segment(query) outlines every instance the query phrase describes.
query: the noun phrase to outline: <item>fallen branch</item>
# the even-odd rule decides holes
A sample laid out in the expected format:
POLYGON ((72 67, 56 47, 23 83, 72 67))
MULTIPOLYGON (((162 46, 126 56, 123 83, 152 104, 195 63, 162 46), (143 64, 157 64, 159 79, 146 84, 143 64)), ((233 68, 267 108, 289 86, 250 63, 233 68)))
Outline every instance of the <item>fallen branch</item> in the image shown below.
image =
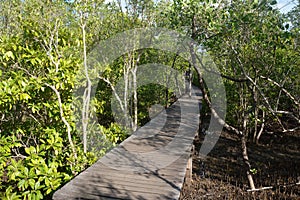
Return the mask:
POLYGON ((286 185, 272 186, 265 187, 252 189, 248 189, 247 192, 252 192, 266 190, 270 189, 274 189, 282 187, 285 188, 294 186, 299 185, 300 185, 300 182, 296 182, 298 183, 288 184, 286 185))

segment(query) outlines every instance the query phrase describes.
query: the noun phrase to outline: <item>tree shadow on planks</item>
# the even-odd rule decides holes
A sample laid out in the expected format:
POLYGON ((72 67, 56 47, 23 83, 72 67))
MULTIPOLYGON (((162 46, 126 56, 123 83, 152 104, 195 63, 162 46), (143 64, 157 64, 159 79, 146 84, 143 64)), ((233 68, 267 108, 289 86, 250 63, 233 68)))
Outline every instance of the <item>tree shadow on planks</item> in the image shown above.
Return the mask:
POLYGON ((135 199, 140 200, 149 199, 149 200, 156 199, 161 200, 178 199, 180 194, 181 189, 185 172, 186 165, 189 154, 185 154, 173 163, 165 168, 156 170, 152 170, 143 166, 139 160, 133 156, 129 156, 127 153, 122 155, 132 162, 137 168, 136 170, 122 170, 121 166, 117 169, 99 161, 77 176, 62 188, 60 195, 58 194, 56 199, 135 199), (182 169, 178 170, 180 165, 182 169))
POLYGON ((146 125, 140 128, 133 134, 137 138, 134 140, 129 139, 124 141, 122 145, 130 146, 130 149, 136 152, 144 152, 156 150, 162 148, 172 141, 178 132, 180 126, 181 118, 181 113, 180 104, 176 103, 170 107, 156 116, 157 117, 146 124, 146 125))
MULTIPOLYGON (((117 147, 113 149, 97 162, 86 170, 74 178, 59 191, 56 192, 56 199, 142 199, 156 199, 160 200, 169 199, 178 199, 181 191, 186 170, 187 162, 190 156, 190 150, 198 124, 194 127, 194 120, 188 120, 184 123, 181 122, 181 110, 180 103, 175 103, 163 113, 143 127, 126 140, 117 147), (173 140, 176 136, 179 136, 173 146, 171 154, 160 155, 154 154, 158 156, 150 159, 138 155, 131 152, 139 153, 150 152, 161 149, 173 140), (154 160, 159 162, 172 161, 163 167, 159 167, 151 162, 154 160), (182 133, 178 135, 180 125, 184 126, 182 133), (166 118, 164 122, 159 117, 166 118), (169 158, 170 156, 177 158, 175 159, 169 158)), ((189 117, 188 119, 195 117, 194 109, 190 109, 191 113, 185 113, 185 117, 189 117)), ((188 98, 185 104, 190 103, 188 98)), ((193 106, 192 104, 187 104, 193 106)))
POLYGON ((95 171, 85 172, 85 176, 80 177, 76 179, 76 182, 73 181, 72 185, 77 194, 73 193, 72 195, 76 196, 79 195, 78 197, 71 199, 134 199, 138 200, 155 199, 161 200, 178 199, 180 193, 180 189, 176 183, 182 182, 179 178, 169 181, 170 175, 166 174, 162 174, 150 172, 131 172, 113 169, 103 166, 98 170, 102 171, 95 171))

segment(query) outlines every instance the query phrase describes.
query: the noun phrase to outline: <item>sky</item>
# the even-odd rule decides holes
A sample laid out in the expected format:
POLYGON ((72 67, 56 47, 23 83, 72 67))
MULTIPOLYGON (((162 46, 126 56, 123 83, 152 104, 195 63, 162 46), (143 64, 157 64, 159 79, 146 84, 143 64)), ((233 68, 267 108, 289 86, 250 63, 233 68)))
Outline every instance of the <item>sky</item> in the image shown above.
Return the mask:
POLYGON ((277 8, 279 8, 282 13, 286 13, 290 11, 293 7, 297 5, 297 0, 277 0, 277 8))

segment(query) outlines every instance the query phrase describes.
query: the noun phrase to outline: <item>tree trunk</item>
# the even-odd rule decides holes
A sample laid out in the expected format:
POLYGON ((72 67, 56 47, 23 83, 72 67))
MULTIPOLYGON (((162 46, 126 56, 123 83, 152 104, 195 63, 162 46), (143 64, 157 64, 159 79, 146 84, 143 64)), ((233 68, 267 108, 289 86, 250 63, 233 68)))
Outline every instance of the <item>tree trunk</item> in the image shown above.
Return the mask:
POLYGON ((248 156, 247 147, 246 136, 243 134, 241 138, 242 148, 242 154, 244 162, 246 166, 246 170, 247 176, 251 190, 254 190, 255 188, 254 182, 251 171, 250 172, 251 168, 251 167, 248 156))
POLYGON ((133 95, 134 107, 133 109, 134 113, 134 117, 132 126, 132 130, 135 131, 137 130, 138 118, 138 104, 137 87, 137 66, 134 66, 134 69, 132 70, 133 82, 133 95))
MULTIPOLYGON (((81 27, 82 28, 83 46, 84 65, 86 80, 87 78, 87 87, 84 94, 83 105, 82 118, 83 136, 83 143, 84 153, 87 153, 87 130, 88 126, 89 110, 91 94, 91 82, 88 73, 87 59, 86 40, 86 36, 85 23, 84 21, 81 27)), ((82 20, 84 20, 83 17, 82 15, 82 20)))
POLYGON ((255 139, 256 144, 260 143, 259 142, 259 139, 264 129, 265 123, 265 112, 266 111, 262 110, 263 114, 262 115, 262 122, 260 130, 257 135, 255 139))
POLYGON ((122 120, 124 125, 126 126, 124 127, 128 127, 132 125, 129 124, 128 113, 128 106, 127 102, 128 96, 129 78, 129 68, 128 66, 132 65, 129 63, 125 63, 124 66, 123 73, 124 81, 123 102, 123 106, 124 108, 123 112, 124 120, 122 120))
POLYGON ((259 112, 259 109, 257 105, 258 105, 258 95, 255 87, 253 87, 252 90, 253 102, 254 100, 253 104, 254 110, 254 131, 252 140, 254 143, 257 137, 258 132, 258 128, 259 114, 258 116, 259 112))
POLYGON ((191 66, 189 66, 189 97, 191 97, 192 89, 192 73, 191 66))

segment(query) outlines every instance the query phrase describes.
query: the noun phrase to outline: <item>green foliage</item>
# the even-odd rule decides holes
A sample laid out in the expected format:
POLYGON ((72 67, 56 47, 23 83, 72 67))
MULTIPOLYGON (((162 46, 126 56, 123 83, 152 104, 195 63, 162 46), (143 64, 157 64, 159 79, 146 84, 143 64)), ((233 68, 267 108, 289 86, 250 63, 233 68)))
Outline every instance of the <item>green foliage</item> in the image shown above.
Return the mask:
POLYGON ((95 161, 95 156, 91 153, 83 154, 79 137, 75 135, 72 138, 77 146, 77 158, 75 158, 67 138, 66 127, 61 118, 60 107, 56 93, 48 86, 53 86, 60 95, 64 117, 73 126, 71 104, 75 73, 81 60, 71 55, 68 45, 77 43, 67 28, 61 28, 57 30, 60 37, 55 44, 55 52, 49 50, 47 45, 54 45, 48 38, 52 33, 46 31, 43 23, 38 24, 36 19, 28 17, 19 20, 20 25, 20 32, 8 37, 3 35, 0 42, 0 66, 1 71, 0 94, 0 128, 0 199, 42 199, 51 196, 53 192, 79 172, 95 161))
POLYGON ((173 103, 175 101, 173 93, 171 90, 166 91, 165 87, 157 84, 148 84, 150 85, 143 86, 138 89, 138 117, 139 126, 143 126, 144 125, 149 121, 150 121, 149 110, 150 109, 152 105, 158 104, 166 107, 173 103), (168 93, 169 98, 167 101, 166 98, 166 92, 168 93))
POLYGON ((118 144, 125 140, 128 136, 126 132, 126 130, 122 129, 120 126, 115 123, 111 123, 109 127, 107 128, 106 128, 103 126, 101 126, 101 130, 100 128, 102 134, 105 135, 112 144, 118 144))

